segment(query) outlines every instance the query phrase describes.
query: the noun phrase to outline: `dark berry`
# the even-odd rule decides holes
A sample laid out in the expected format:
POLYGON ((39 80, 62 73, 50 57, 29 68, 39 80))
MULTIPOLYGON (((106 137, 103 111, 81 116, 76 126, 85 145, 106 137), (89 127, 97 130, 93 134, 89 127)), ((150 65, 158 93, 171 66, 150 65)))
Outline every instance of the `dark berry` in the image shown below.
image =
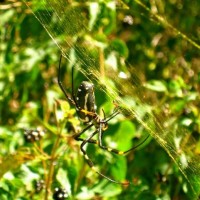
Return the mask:
POLYGON ((55 188, 54 192, 53 197, 54 200, 65 200, 68 196, 68 194, 66 190, 64 189, 59 188, 55 188))

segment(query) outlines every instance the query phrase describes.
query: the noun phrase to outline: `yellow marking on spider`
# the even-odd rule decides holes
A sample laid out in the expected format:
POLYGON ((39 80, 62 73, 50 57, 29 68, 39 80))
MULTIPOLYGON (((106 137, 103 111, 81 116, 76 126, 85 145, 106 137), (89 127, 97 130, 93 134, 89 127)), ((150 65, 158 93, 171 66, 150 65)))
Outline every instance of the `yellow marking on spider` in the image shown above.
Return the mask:
POLYGON ((103 127, 102 130, 104 131, 108 129, 107 125, 106 127, 103 127))
POLYGON ((94 166, 92 166, 91 169, 95 172, 97 172, 97 168, 94 166))
POLYGON ((94 115, 96 114, 93 112, 91 112, 84 109, 79 110, 87 115, 95 116, 94 115))
POLYGON ((123 155, 125 153, 123 151, 119 151, 118 153, 119 155, 123 155))
POLYGON ((111 148, 107 148, 108 151, 111 152, 112 152, 112 149, 111 148))
POLYGON ((88 156, 86 155, 84 155, 84 156, 86 160, 90 160, 88 156))

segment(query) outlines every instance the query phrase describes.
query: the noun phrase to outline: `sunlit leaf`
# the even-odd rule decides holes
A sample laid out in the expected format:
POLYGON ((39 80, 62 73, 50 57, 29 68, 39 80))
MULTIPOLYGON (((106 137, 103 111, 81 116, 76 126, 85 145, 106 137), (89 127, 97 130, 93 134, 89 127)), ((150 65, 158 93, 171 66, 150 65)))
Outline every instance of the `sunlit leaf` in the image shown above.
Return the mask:
POLYGON ((22 149, 20 150, 19 150, 15 153, 8 155, 3 158, 1 158, 0 169, 0 177, 2 177, 6 172, 18 169, 22 164, 32 160, 36 157, 31 154, 30 153, 28 149, 22 149), (13 164, 14 162, 14 166, 13 164))
POLYGON ((154 91, 161 92, 167 92, 167 88, 165 83, 162 81, 154 80, 150 80, 152 81, 148 81, 145 85, 145 87, 154 91))

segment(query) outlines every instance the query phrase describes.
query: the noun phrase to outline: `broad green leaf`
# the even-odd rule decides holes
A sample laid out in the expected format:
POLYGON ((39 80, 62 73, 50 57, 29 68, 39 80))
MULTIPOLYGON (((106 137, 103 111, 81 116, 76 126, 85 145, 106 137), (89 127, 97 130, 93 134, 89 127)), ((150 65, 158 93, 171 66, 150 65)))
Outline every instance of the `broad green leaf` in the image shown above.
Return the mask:
POLYGON ((152 81, 148 81, 145 85, 145 87, 154 91, 159 92, 167 92, 167 88, 165 83, 163 81, 155 80, 150 80, 152 81))

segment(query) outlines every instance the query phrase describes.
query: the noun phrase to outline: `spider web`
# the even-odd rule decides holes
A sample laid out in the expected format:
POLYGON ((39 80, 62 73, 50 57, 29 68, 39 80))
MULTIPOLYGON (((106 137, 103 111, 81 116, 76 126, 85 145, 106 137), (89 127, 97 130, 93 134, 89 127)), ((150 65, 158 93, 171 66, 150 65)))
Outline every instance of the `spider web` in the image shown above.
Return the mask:
MULTIPOLYGON (((200 166, 199 157, 190 152, 190 141, 184 142, 184 140, 187 136, 187 131, 183 130, 174 130, 169 127, 171 127, 170 120, 165 117, 155 109, 154 111, 146 102, 142 92, 145 88, 141 86, 141 82, 137 76, 137 72, 132 71, 131 75, 127 72, 121 74, 130 78, 131 79, 121 78, 115 70, 111 68, 110 73, 104 72, 105 68, 101 66, 101 56, 99 56, 104 48, 101 43, 95 42, 90 36, 91 29, 95 29, 96 20, 95 16, 88 22, 88 9, 91 14, 93 9, 98 9, 98 6, 96 2, 81 5, 81 3, 71 4, 64 0, 59 1, 53 0, 49 1, 41 0, 39 5, 39 9, 33 5, 28 5, 32 10, 34 15, 40 22, 49 35, 67 59, 71 65, 79 66, 79 70, 89 79, 93 82, 98 82, 101 88, 110 98, 115 100, 122 110, 122 112, 126 113, 136 119, 165 150, 172 159, 178 166, 181 171, 190 184, 195 194, 198 194, 198 189, 193 185, 198 185, 200 178, 200 166), (73 52, 76 52, 77 58, 72 57, 73 52), (111 77, 115 84, 114 86, 110 80, 111 77), (92 51, 93 54, 88 53, 92 51)), ((195 48, 200 49, 199 45, 175 28, 163 18, 156 14, 151 13, 153 23, 161 23, 165 28, 173 31, 176 36, 178 35, 189 43, 195 48)), ((127 9, 129 7, 120 0, 117 5, 115 1, 111 1, 107 4, 110 8, 127 9)), ((146 14, 151 11, 143 4, 139 1, 135 1, 137 5, 143 7, 147 12, 146 14)), ((132 63, 126 64, 131 67, 132 63)))

